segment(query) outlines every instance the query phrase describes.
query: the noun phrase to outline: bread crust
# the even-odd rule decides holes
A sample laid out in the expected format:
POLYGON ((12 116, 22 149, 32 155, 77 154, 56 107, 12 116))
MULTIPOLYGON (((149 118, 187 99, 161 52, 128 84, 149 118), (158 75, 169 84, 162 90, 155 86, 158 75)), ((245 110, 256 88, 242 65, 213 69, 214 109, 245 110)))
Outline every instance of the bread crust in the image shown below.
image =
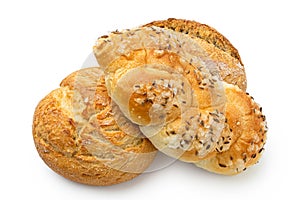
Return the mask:
POLYGON ((266 140, 267 126, 265 117, 262 113, 262 109, 253 99, 250 95, 245 93, 235 86, 227 84, 225 86, 225 91, 227 99, 226 108, 226 127, 223 131, 221 138, 214 152, 213 152, 206 158, 195 164, 197 166, 218 174, 231 175, 237 174, 245 170, 249 167, 257 163, 262 154, 266 140))
POLYGON ((160 20, 151 22, 142 26, 158 26, 158 27, 171 29, 177 32, 181 32, 197 38, 202 39, 211 44, 212 44, 219 49, 229 54, 233 57, 240 61, 240 62, 243 66, 242 61, 237 49, 231 44, 229 40, 215 29, 208 25, 200 23, 195 21, 182 19, 168 18, 170 19, 164 20, 160 20))
POLYGON ((91 185, 110 185, 119 183, 130 180, 142 173, 151 163, 155 156, 156 150, 149 140, 143 137, 136 126, 128 121, 122 121, 122 125, 118 124, 112 110, 112 105, 104 84, 103 74, 99 68, 86 68, 73 73, 63 80, 60 88, 54 90, 41 100, 35 110, 33 122, 33 136, 38 153, 47 165, 53 170, 66 178, 76 182, 91 185), (131 134, 123 131, 124 126, 131 134))
POLYGON ((170 18, 165 20, 154 21, 145 25, 143 25, 144 27, 155 26, 167 29, 169 29, 186 34, 197 41, 199 45, 205 50, 210 58, 217 63, 219 68, 219 72, 221 76, 224 81, 231 84, 238 85, 242 90, 246 91, 247 84, 245 70, 240 56, 237 49, 231 44, 229 40, 215 29, 205 24, 198 23, 200 22, 181 19, 170 18))
POLYGON ((100 38, 94 49, 95 54, 100 66, 104 68, 106 75, 106 83, 109 93, 127 118, 139 125, 142 131, 159 150, 173 157, 189 162, 196 162, 213 150, 220 135, 223 125, 224 117, 221 111, 224 99, 222 84, 214 70, 214 62, 210 60, 197 42, 186 35, 169 30, 162 29, 157 27, 145 27, 112 34, 108 37, 100 38), (202 116, 200 126, 195 120, 200 113, 202 116), (212 133, 208 136, 201 131, 212 133), (189 124, 191 119, 194 124, 189 124), (177 133, 171 135, 168 133, 177 133))

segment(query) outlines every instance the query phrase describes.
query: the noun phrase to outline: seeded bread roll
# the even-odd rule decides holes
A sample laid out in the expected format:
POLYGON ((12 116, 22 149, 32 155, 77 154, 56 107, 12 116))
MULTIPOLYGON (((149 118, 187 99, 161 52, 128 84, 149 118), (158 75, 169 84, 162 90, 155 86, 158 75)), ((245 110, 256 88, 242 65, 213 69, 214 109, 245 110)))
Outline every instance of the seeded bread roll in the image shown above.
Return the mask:
POLYGON ((221 137, 217 144, 215 151, 209 155, 206 159, 199 161, 196 165, 209 171, 226 175, 233 175, 241 172, 258 162, 259 159, 264 148, 263 147, 266 141, 267 126, 265 117, 262 113, 262 108, 256 103, 254 101, 252 97, 242 91, 236 86, 224 84, 227 99, 225 115, 226 117, 226 124, 221 137))
POLYGON ((149 23, 143 26, 155 26, 180 32, 188 35, 197 41, 200 47, 204 49, 212 60, 217 64, 220 75, 224 81, 231 84, 238 85, 242 90, 246 91, 247 84, 245 70, 239 54, 236 48, 231 44, 229 40, 216 30, 210 26, 193 21, 187 20, 171 18, 167 20, 156 21, 149 23))
POLYGON ((51 169, 68 179, 80 183, 92 185, 110 185, 119 183, 130 180, 140 174, 150 165, 156 154, 156 150, 149 140, 143 137, 137 126, 133 124, 125 118, 123 116, 116 105, 112 103, 105 87, 103 73, 100 68, 86 68, 73 73, 63 80, 60 87, 49 94, 39 103, 34 114, 33 127, 33 135, 36 147, 40 156, 51 169))
POLYGON ((94 48, 95 55, 100 66, 105 70, 107 87, 110 95, 127 118, 139 125, 142 131, 159 150, 170 156, 189 162, 197 162, 213 151, 220 136, 225 118, 222 111, 226 101, 222 84, 217 72, 216 63, 212 60, 198 43, 185 34, 157 27, 144 27, 136 29, 113 33, 109 36, 101 37, 94 48))
MULTIPOLYGON (((241 107, 234 107, 235 98, 246 98, 246 94, 240 89, 224 82, 216 73, 216 64, 198 42, 186 35, 170 30, 157 27, 145 27, 136 29, 113 33, 108 36, 99 38, 94 50, 98 63, 105 69, 107 87, 110 94, 122 111, 130 120, 139 125, 142 131, 158 149, 168 155, 184 161, 196 163, 201 167, 201 161, 212 159, 215 155, 231 148, 235 138, 239 136, 240 130, 232 131, 233 127, 227 122, 233 119, 230 113, 236 113, 241 107), (226 93, 233 87, 236 93, 226 93)), ((253 135, 259 134, 256 129, 265 130, 262 122, 254 128, 253 135)), ((253 103, 244 109, 254 109, 257 104, 253 103)), ((235 173, 239 173, 242 167, 238 167, 235 173)), ((250 161, 246 166, 253 165, 250 161)), ((251 117, 250 123, 255 123, 251 117)), ((243 120, 242 114, 239 118, 243 120)))

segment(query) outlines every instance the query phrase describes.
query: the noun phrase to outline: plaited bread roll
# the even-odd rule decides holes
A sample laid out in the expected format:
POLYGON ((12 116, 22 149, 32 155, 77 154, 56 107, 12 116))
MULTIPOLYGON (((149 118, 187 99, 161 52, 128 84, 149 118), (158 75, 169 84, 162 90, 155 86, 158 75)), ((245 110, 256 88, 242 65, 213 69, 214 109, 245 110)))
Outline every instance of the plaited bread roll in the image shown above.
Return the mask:
MULTIPOLYGON (((257 162, 261 155, 266 138, 267 127, 266 126, 265 118, 257 104, 246 94, 233 86, 224 83, 225 87, 226 100, 226 122, 220 138, 217 143, 215 151, 207 155, 207 159, 199 161, 196 165, 213 172, 230 175, 238 173, 257 162), (249 115, 244 113, 249 109, 253 109, 253 113, 249 115), (241 125, 237 127, 236 123, 241 125)), ((246 91, 246 76, 240 56, 236 48, 221 34, 213 28, 207 25, 199 23, 194 21, 171 18, 167 20, 155 21, 143 26, 155 26, 169 29, 187 34, 196 40, 201 47, 206 51, 212 60, 216 61, 222 79, 226 82, 239 86, 242 90, 246 91)))
POLYGON ((226 82, 231 84, 238 85, 242 90, 246 91, 247 84, 245 70, 242 61, 238 52, 236 48, 231 44, 229 40, 216 30, 208 25, 199 23, 194 21, 179 19, 170 18, 166 20, 156 21, 149 23, 143 26, 155 26, 167 29, 169 29, 186 34, 197 41, 199 45, 203 50, 207 52, 208 56, 216 63, 221 78, 226 82))
POLYGON ((40 156, 51 169, 68 179, 77 182, 92 185, 110 185, 119 183, 130 180, 144 171, 152 162, 156 154, 156 150, 149 140, 143 137, 137 126, 128 121, 120 112, 118 107, 112 103, 105 87, 103 73, 100 68, 86 68, 73 73, 63 80, 60 87, 49 94, 39 103, 34 114, 33 127, 33 135, 36 147, 40 156))
MULTIPOLYGON (((253 131, 247 136, 247 132, 242 135, 250 137, 250 147, 255 140, 256 146, 250 157, 260 153, 265 140, 266 122, 256 123, 254 118, 250 118, 248 129, 242 126, 233 131, 232 124, 228 123, 231 112, 236 113, 241 107, 234 107, 233 101, 235 97, 243 99, 248 95, 237 87, 226 83, 218 73, 217 57, 212 57, 199 41, 192 39, 188 35, 162 28, 154 27, 146 27, 114 33, 108 36, 101 37, 93 49, 99 64, 106 72, 106 83, 110 94, 122 111, 130 120, 139 125, 142 131, 159 150, 170 156, 175 157, 187 162, 192 162, 215 173, 234 174, 255 163, 253 158, 242 165, 237 155, 235 159, 239 161, 226 169, 225 164, 216 163, 217 155, 228 150, 234 155, 246 150, 244 149, 237 151, 235 145, 236 139, 245 129, 253 131), (215 162, 218 168, 222 168, 222 172, 213 169, 213 165, 203 163, 215 162), (229 88, 236 92, 228 92, 229 88), (261 138, 260 142, 256 139, 261 138)), ((257 110, 257 104, 253 103, 244 109, 257 110)), ((241 122, 237 123, 244 123, 243 113, 239 115, 241 122)), ((233 78, 231 83, 237 83, 233 78)), ((261 113, 257 115, 264 119, 261 113)), ((237 139, 237 143, 242 142, 237 139)), ((248 148, 248 144, 243 146, 248 148)))
POLYGON ((106 71, 106 85, 110 95, 127 118, 139 125, 142 131, 159 150, 170 156, 189 162, 196 162, 200 160, 214 149, 222 131, 225 118, 223 110, 226 101, 222 84, 218 75, 215 63, 199 45, 196 41, 184 34, 170 30, 157 27, 145 27, 121 32, 113 33, 109 36, 100 38, 94 48, 94 52, 100 66, 106 71))
POLYGON ((242 91, 236 86, 224 84, 225 92, 227 98, 225 115, 226 117, 226 125, 223 131, 220 139, 217 144, 215 151, 208 156, 207 158, 196 163, 197 166, 216 173, 227 175, 233 175, 241 172, 258 162, 264 148, 263 147, 266 141, 267 125, 265 117, 262 113, 262 108, 256 103, 254 101, 252 97, 242 91))

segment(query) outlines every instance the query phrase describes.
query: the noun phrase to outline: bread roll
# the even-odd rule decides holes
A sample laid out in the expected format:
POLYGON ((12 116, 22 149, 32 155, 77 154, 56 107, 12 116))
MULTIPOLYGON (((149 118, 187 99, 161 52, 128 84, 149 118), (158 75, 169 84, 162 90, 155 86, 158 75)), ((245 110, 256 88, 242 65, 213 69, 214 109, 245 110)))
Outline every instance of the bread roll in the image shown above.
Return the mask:
POLYGON ((114 33, 107 37, 100 38, 94 48, 94 52, 100 67, 104 68, 106 75, 106 84, 110 95, 127 118, 139 125, 142 131, 159 150, 173 157, 189 162, 197 162, 213 150, 223 128, 224 115, 223 108, 226 100, 216 65, 216 63, 208 57, 206 52, 200 47, 198 43, 187 35, 170 30, 157 27, 145 27, 137 29, 114 33))
MULTIPOLYGON (((265 122, 257 123, 255 118, 250 118, 248 122, 244 122, 243 110, 257 109, 257 104, 251 100, 251 104, 242 106, 235 105, 235 98, 248 100, 247 94, 241 88, 226 83, 219 74, 216 61, 207 54, 207 50, 196 40, 187 35, 167 29, 152 26, 119 32, 100 38, 93 49, 99 64, 105 70, 107 87, 111 96, 120 107, 120 109, 130 120, 139 125, 142 131, 159 150, 170 156, 188 162, 196 163, 200 167, 210 170, 209 166, 203 163, 219 160, 217 154, 228 151, 235 154, 235 139, 241 135, 241 131, 247 130, 244 135, 248 133, 255 138, 258 146, 255 151, 261 150, 264 142, 259 143, 256 139, 265 136, 266 129, 265 122), (250 133, 251 125, 247 128, 243 126, 235 128, 235 126, 227 121, 236 120, 236 124, 247 123, 256 125, 250 133), (240 113, 237 119, 233 117, 235 113, 240 113)), ((223 174, 235 174, 241 171, 241 165, 237 155, 237 164, 233 164, 234 172, 226 172, 224 163, 216 165, 223 170, 223 174)), ((253 159, 244 165, 243 169, 253 164, 253 159)), ((216 170, 210 169, 217 173, 221 173, 216 170)), ((244 148, 239 151, 246 151, 244 148)))
POLYGON ((245 70, 241 59, 237 49, 231 44, 229 40, 216 30, 208 25, 199 23, 194 21, 179 19, 170 18, 166 20, 156 21, 149 23, 143 26, 155 26, 167 29, 169 29, 186 34, 197 41, 199 45, 217 65, 218 70, 222 79, 226 82, 231 84, 238 85, 242 90, 246 91, 247 84, 245 70))
POLYGON ((34 114, 33 127, 33 135, 36 147, 40 156, 51 169, 68 179, 77 182, 92 185, 111 185, 127 181, 137 176, 141 173, 150 165, 156 154, 156 150, 149 140, 143 137, 137 126, 133 124, 121 115, 118 107, 112 103, 105 87, 103 73, 100 68, 86 68, 73 73, 63 80, 60 87, 49 94, 39 103, 34 114))
POLYGON ((264 149, 264 145, 266 141, 267 125, 265 117, 262 113, 262 108, 256 103, 254 101, 252 97, 245 93, 236 86, 224 84, 225 92, 227 98, 225 115, 226 117, 226 125, 217 144, 215 151, 209 155, 206 159, 199 161, 196 165, 209 171, 226 175, 232 175, 237 174, 243 171, 247 168, 257 163, 264 149))

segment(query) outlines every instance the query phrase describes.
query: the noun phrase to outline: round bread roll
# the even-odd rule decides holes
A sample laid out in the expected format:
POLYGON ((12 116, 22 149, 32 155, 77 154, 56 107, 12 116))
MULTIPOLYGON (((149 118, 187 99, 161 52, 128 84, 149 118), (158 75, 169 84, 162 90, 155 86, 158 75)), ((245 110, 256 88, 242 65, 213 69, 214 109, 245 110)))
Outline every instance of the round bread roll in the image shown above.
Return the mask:
POLYGON ((223 111, 226 100, 223 88, 223 83, 220 79, 216 63, 212 60, 198 43, 185 34, 157 27, 144 27, 122 32, 113 33, 109 36, 101 37, 94 48, 94 52, 100 67, 104 68, 106 75, 106 84, 109 94, 127 118, 139 125, 142 131, 159 150, 170 156, 189 162, 197 162, 214 150, 224 125, 225 116, 223 111))
POLYGON ((236 86, 224 84, 227 99, 225 115, 226 117, 226 124, 221 137, 214 152, 209 155, 206 159, 199 161, 196 165, 209 171, 226 175, 233 175, 243 171, 250 166, 258 162, 264 149, 263 147, 266 141, 267 125, 265 117, 262 113, 262 109, 253 99, 248 93, 245 93, 236 86))
POLYGON ((220 77, 226 82, 231 84, 238 85, 242 90, 246 91, 247 84, 245 70, 242 61, 238 52, 236 48, 231 44, 229 40, 216 30, 208 25, 199 23, 194 21, 179 19, 170 18, 165 20, 156 21, 149 23, 143 26, 155 26, 167 29, 169 29, 186 34, 197 41, 199 45, 217 65, 218 72, 220 73, 220 77))
POLYGON ((73 73, 63 80, 60 87, 49 94, 39 103, 34 114, 33 127, 33 135, 35 144, 39 154, 48 166, 56 172, 66 178, 76 182, 92 185, 112 185, 130 180, 142 173, 152 162, 156 154, 156 150, 149 140, 143 137, 137 126, 133 124, 123 116, 118 107, 112 103, 106 89, 102 70, 99 68, 86 68, 73 73))

